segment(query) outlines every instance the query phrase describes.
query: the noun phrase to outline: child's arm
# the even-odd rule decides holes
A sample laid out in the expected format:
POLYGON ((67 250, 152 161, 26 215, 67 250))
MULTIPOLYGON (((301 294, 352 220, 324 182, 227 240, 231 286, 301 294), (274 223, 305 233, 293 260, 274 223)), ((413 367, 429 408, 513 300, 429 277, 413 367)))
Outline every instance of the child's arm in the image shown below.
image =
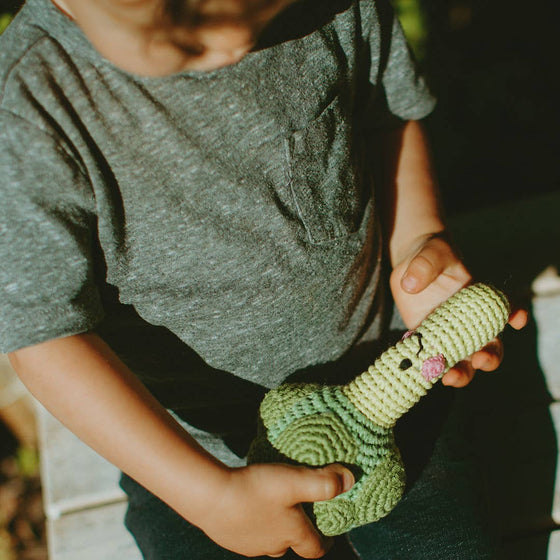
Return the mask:
POLYGON ((328 544, 315 530, 299 504, 329 499, 348 489, 353 482, 348 470, 336 465, 316 470, 278 465, 258 465, 237 469, 228 468, 201 448, 172 418, 99 337, 93 334, 84 334, 54 340, 19 350, 9 355, 13 366, 29 389, 46 407, 87 444, 159 497, 192 523, 198 526, 220 545, 241 554, 252 556, 265 554, 278 555, 291 548, 304 557, 315 558, 324 554, 328 544))
MULTIPOLYGON (((454 251, 446 235, 446 227, 440 205, 426 138, 420 123, 411 120, 401 128, 386 134, 382 140, 382 153, 385 163, 385 195, 386 226, 389 240, 388 248, 393 270, 391 277, 391 289, 397 306, 407 326, 412 329, 437 306, 471 281, 471 275, 454 251)), ((448 385, 464 386, 473 378, 475 368, 491 372, 499 366, 502 356, 502 345, 496 339, 482 351, 474 353, 470 361, 461 362, 444 376, 443 382, 448 385)), ((509 322, 515 328, 521 328, 526 324, 527 314, 522 310, 517 310, 512 315, 509 322)))

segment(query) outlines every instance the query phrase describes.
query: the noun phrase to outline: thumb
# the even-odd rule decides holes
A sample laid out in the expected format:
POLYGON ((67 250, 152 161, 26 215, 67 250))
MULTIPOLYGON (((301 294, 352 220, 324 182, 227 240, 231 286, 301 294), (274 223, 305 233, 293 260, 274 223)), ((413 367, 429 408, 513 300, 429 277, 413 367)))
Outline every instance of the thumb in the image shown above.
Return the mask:
POLYGON ((293 503, 314 502, 328 500, 351 489, 355 481, 354 476, 350 470, 339 464, 333 464, 325 467, 316 469, 308 468, 298 468, 298 474, 293 481, 292 492, 293 503))
POLYGON ((449 259, 449 251, 445 251, 433 244, 428 243, 413 257, 402 277, 401 282, 401 286, 403 290, 409 293, 417 293, 421 291, 434 281, 443 271, 448 263, 449 259))
POLYGON ((401 278, 401 288, 406 292, 412 294, 420 292, 433 282, 442 273, 461 264, 461 259, 459 259, 453 247, 443 233, 431 235, 419 248, 409 262, 404 273, 401 278))

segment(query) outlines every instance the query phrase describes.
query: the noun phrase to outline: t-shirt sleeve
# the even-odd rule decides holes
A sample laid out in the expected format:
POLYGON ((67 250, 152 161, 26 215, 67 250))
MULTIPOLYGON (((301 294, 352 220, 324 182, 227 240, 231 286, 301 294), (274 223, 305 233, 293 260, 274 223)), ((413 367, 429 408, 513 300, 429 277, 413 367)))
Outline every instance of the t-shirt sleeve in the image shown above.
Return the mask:
POLYGON ((95 282, 92 249, 95 237, 95 204, 90 184, 77 162, 63 142, 16 116, 2 112, 0 116, 0 352, 8 352, 51 339, 91 330, 102 318, 103 312, 95 282))
POLYGON ((371 67, 370 82, 376 86, 377 119, 388 122, 394 121, 418 120, 427 116, 433 109, 436 102, 420 72, 395 11, 387 0, 367 0, 366 9, 371 10, 375 7, 375 14, 368 19, 371 23, 367 30, 371 53, 375 53, 371 67))

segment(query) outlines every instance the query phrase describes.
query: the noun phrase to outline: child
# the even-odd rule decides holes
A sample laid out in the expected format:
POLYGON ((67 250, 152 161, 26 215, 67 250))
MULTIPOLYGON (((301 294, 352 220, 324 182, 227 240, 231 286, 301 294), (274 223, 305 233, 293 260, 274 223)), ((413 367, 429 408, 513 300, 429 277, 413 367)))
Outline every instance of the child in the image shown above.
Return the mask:
MULTIPOLYGON (((296 372, 334 381, 359 373, 360 357, 382 333, 381 245, 391 259, 391 294, 408 328, 416 325, 434 307, 471 280, 447 241, 420 120, 434 104, 411 62, 402 33, 386 0, 52 0, 29 0, 0 40, 1 112, 0 228, 2 243, 0 347, 34 395, 85 442, 127 473, 122 482, 131 499, 127 521, 146 558, 232 558, 263 555, 278 557, 290 549, 303 558, 321 558, 331 544, 317 532, 299 504, 332 498, 353 485, 353 474, 338 464, 315 470, 284 465, 244 465, 261 395, 296 372)), ((452 521, 437 497, 441 484, 421 478, 408 503, 432 508, 431 519, 450 524, 446 537, 404 503, 383 522, 351 533, 354 550, 363 558, 451 558, 486 558, 488 553, 468 504, 454 503, 452 521)), ((470 382, 475 368, 491 371, 499 365, 502 347, 497 341, 445 375, 444 384, 460 387, 470 382)), ((522 327, 525 316, 518 311, 509 322, 522 327)))

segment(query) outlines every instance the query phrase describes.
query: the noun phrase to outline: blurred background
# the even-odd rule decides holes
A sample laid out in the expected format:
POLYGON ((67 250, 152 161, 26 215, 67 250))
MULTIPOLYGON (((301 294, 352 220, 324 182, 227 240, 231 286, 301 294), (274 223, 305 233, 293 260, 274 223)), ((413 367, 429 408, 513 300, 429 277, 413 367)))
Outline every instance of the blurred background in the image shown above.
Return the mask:
MULTIPOLYGON (((42 499, 37 440, 37 430, 34 411, 34 403, 24 387, 11 369, 7 357, 0 354, 0 560, 47 560, 45 517, 42 499)), ((23 2, 15 0, 0 0, 0 34, 4 31, 23 2)))
POLYGON ((13 373, 5 356, 0 355, 0 560, 45 560, 47 556, 45 544, 45 528, 38 460, 34 404, 23 386, 13 373))
MULTIPOLYGON (((490 208, 507 203, 515 204, 517 219, 503 222, 505 227, 517 230, 517 237, 522 239, 526 224, 523 208, 537 197, 560 192, 560 174, 557 157, 560 125, 560 81, 557 77, 558 29, 560 3, 555 0, 534 0, 530 3, 513 0, 393 0, 414 53, 438 101, 437 109, 426 121, 445 207, 452 216, 472 215, 478 211, 487 221, 496 219, 490 208)), ((42 560, 46 558, 44 520, 42 509, 33 406, 25 391, 12 374, 5 357, 0 357, 0 560, 42 560)), ((0 33, 5 29, 21 3, 15 0, 0 0, 0 33)), ((557 233, 550 223, 560 221, 554 208, 543 214, 542 232, 557 233)), ((487 223, 478 225, 470 219, 464 235, 472 236, 472 229, 494 234, 487 223)), ((554 255, 552 263, 560 264, 558 239, 546 236, 554 255)), ((533 224, 531 242, 543 243, 533 224)), ((531 275, 550 262, 541 260, 531 270, 531 275)), ((508 239, 507 230, 502 237, 508 239)))
POLYGON ((557 153, 560 143, 560 111, 557 106, 560 93, 560 81, 557 76, 558 28, 560 17, 560 4, 554 0, 535 0, 530 3, 514 0, 394 0, 408 37, 433 91, 438 99, 437 108, 426 121, 432 142, 437 171, 447 209, 454 213, 560 189, 560 175, 557 153))

